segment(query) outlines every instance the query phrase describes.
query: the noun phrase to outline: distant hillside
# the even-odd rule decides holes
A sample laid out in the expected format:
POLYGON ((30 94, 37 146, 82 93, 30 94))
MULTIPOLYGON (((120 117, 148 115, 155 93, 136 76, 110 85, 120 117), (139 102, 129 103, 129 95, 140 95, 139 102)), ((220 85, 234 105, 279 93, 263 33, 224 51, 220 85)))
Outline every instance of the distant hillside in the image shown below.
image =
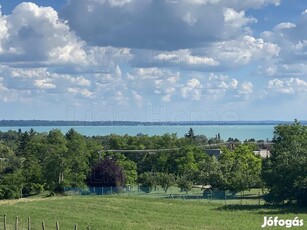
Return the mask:
MULTIPOLYGON (((172 121, 164 122, 150 122, 128 121, 69 121, 59 120, 55 121, 47 120, 0 120, 0 126, 3 127, 22 126, 20 127, 29 126, 135 126, 139 125, 146 126, 151 126, 155 125, 159 126, 164 125, 187 125, 191 126, 198 125, 269 125, 286 124, 294 122, 292 121, 275 121, 271 120, 265 121, 182 121, 170 122, 172 121)), ((307 121, 301 121, 302 124, 307 124, 307 121)))

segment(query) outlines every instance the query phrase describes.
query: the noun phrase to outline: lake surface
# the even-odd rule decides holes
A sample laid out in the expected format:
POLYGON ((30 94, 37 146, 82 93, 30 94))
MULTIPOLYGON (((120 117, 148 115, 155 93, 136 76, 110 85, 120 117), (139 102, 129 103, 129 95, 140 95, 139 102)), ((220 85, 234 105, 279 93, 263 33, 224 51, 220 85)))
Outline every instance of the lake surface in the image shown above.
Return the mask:
POLYGON ((192 127, 196 135, 206 135, 208 138, 215 137, 219 132, 222 139, 226 140, 230 137, 237 138, 242 141, 246 139, 254 138, 257 140, 261 140, 272 139, 275 125, 203 125, 187 126, 183 125, 173 126, 164 126, 45 126, 23 127, 0 127, 0 131, 16 130, 16 132, 19 128, 23 131, 27 131, 32 128, 38 132, 48 132, 53 129, 60 129, 64 134, 70 129, 72 128, 83 135, 90 136, 102 135, 101 136, 112 134, 125 135, 125 134, 132 135, 136 135, 140 133, 150 135, 148 136, 158 135, 162 135, 166 133, 177 133, 177 136, 180 137, 184 136, 184 134, 188 132, 189 128, 192 127))

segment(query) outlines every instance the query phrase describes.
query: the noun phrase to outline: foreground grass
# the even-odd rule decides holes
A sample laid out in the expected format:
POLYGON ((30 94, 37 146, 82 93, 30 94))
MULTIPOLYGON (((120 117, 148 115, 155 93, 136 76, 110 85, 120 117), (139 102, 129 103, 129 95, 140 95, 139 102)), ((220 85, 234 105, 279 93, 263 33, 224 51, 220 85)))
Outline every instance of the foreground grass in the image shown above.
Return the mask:
POLYGON ((307 226, 307 210, 298 210, 290 208, 272 208, 254 205, 231 205, 225 206, 221 203, 216 203, 203 200, 186 200, 144 197, 124 196, 119 196, 115 195, 113 196, 61 197, 29 199, 24 199, 16 201, 0 201, 0 229, 3 229, 3 214, 7 215, 9 229, 13 229, 13 223, 16 216, 19 216, 19 229, 26 229, 27 216, 31 216, 32 229, 41 229, 41 222, 44 221, 47 229, 55 229, 55 222, 59 221, 61 229, 68 230, 73 228, 74 224, 78 224, 78 229, 84 230, 85 229, 99 230, 104 229, 190 229, 223 229, 227 230, 250 229, 261 229, 264 216, 275 216, 286 219, 297 217, 305 220, 307 226))

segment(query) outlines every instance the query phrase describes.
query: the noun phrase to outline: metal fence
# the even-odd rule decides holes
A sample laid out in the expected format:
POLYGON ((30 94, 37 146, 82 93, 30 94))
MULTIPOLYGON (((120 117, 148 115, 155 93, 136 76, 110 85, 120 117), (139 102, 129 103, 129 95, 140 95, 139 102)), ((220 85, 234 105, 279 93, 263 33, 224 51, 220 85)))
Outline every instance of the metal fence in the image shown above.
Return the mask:
POLYGON ((237 193, 229 191, 211 190, 210 189, 194 188, 187 192, 181 191, 180 188, 173 186, 169 188, 165 191, 162 187, 158 186, 152 188, 139 186, 137 184, 136 186, 118 187, 100 187, 80 188, 76 188, 66 187, 64 190, 65 195, 71 196, 72 195, 115 195, 138 196, 144 196, 164 198, 181 199, 197 199, 206 200, 209 202, 222 202, 225 204, 246 204, 259 205, 264 204, 263 195, 264 195, 264 191, 260 189, 253 189, 249 191, 244 191, 237 193))

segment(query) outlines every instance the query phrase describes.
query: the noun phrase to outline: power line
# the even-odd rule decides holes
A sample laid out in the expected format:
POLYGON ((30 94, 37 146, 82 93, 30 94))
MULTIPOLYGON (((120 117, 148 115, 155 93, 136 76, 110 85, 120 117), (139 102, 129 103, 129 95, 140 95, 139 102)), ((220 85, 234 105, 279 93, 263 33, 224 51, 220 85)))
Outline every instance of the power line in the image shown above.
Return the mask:
MULTIPOLYGON (((141 153, 152 153, 168 151, 175 151, 180 150, 184 147, 178 148, 177 146, 177 148, 159 149, 138 149, 132 150, 134 149, 130 149, 124 150, 126 149, 115 149, 117 150, 111 149, 107 150, 103 150, 101 151, 108 152, 127 153, 132 153, 136 152, 141 153)), ((229 144, 229 142, 225 142, 223 143, 218 143, 202 145, 195 146, 198 147, 209 147, 220 146, 224 146, 229 144)), ((270 142, 266 142, 266 144, 268 144, 270 145, 274 143, 270 142)), ((261 144, 263 143, 259 143, 257 144, 261 144)))

